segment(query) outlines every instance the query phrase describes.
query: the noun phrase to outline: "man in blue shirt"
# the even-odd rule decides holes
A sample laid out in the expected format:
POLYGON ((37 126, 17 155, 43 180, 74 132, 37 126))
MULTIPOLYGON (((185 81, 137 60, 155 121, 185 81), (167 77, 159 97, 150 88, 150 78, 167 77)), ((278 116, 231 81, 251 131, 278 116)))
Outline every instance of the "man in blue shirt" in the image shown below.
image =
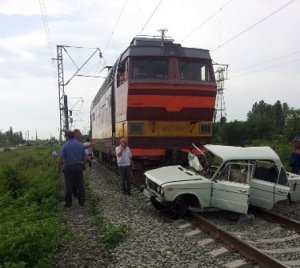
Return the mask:
POLYGON ((67 140, 66 142, 62 147, 59 155, 58 166, 57 170, 59 175, 63 166, 63 170, 65 181, 65 207, 71 207, 72 203, 72 197, 74 185, 77 190, 78 199, 79 205, 83 206, 85 201, 85 195, 83 179, 83 170, 86 164, 86 157, 84 148, 82 144, 78 142, 75 138, 74 132, 67 130, 62 130, 65 132, 65 136, 67 140))

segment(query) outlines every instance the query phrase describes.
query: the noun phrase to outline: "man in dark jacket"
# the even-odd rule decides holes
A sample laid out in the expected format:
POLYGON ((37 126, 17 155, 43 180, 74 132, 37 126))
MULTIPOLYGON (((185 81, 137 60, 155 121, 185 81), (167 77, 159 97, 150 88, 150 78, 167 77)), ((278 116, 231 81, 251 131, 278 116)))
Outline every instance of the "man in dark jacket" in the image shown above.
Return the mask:
POLYGON ((75 138, 74 132, 67 130, 62 130, 65 132, 65 136, 67 140, 65 144, 62 147, 59 156, 58 165, 57 170, 59 175, 61 171, 63 165, 63 170, 65 181, 65 207, 72 207, 72 197, 74 185, 77 190, 78 199, 79 205, 83 206, 85 201, 85 195, 83 179, 83 169, 86 164, 86 157, 84 148, 82 144, 78 142, 75 138))
POLYGON ((292 142, 293 142, 293 145, 294 149, 291 155, 290 161, 290 165, 292 170, 292 173, 299 174, 300 174, 300 137, 295 137, 292 142))

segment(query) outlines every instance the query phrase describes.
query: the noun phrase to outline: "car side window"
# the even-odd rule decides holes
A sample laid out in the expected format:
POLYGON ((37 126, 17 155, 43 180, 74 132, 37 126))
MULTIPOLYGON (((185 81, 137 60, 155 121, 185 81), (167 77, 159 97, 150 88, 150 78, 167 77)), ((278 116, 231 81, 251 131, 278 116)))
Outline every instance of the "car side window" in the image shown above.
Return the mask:
POLYGON ((227 163, 219 174, 220 175, 216 177, 216 179, 229 181, 239 183, 243 183, 245 184, 249 182, 249 178, 251 173, 252 173, 252 165, 250 164, 242 163, 238 163, 230 162, 232 163, 227 163))
POLYGON ((243 170, 240 164, 232 164, 230 170, 229 177, 229 181, 240 183, 247 183, 247 175, 241 170, 243 170))
POLYGON ((278 175, 279 175, 277 167, 274 163, 267 161, 257 161, 255 167, 254 178, 256 179, 265 181, 273 183, 277 183, 278 175))
POLYGON ((287 186, 288 182, 288 180, 286 172, 284 168, 281 168, 280 171, 279 175, 278 184, 279 184, 287 186))

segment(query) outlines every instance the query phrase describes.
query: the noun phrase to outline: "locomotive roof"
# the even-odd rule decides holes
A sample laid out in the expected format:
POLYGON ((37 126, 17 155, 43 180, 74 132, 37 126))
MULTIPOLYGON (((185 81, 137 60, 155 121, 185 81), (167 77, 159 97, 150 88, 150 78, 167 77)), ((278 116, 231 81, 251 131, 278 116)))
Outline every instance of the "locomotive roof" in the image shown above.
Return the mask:
POLYGON ((175 43, 173 39, 167 38, 162 39, 161 37, 152 37, 136 36, 132 41, 129 46, 124 52, 121 56, 120 62, 129 56, 171 56, 184 57, 204 59, 211 60, 211 58, 208 50, 204 49, 200 49, 183 47, 179 44, 175 43))

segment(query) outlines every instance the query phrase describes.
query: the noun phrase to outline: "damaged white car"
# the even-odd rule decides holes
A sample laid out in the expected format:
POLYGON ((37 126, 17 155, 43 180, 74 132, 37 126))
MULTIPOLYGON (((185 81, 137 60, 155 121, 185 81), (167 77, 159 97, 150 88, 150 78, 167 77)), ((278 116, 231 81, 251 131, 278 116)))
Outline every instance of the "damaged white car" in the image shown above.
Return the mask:
POLYGON ((300 176, 292 173, 286 172, 277 154, 269 147, 239 147, 216 145, 204 145, 204 153, 198 156, 189 153, 188 157, 189 161, 189 167, 184 167, 180 165, 162 167, 145 172, 146 179, 145 184, 144 194, 151 199, 153 206, 159 210, 163 209, 172 218, 178 218, 183 216, 187 211, 191 207, 203 209, 211 208, 215 208, 227 210, 243 214, 247 214, 249 205, 270 209, 277 203, 281 201, 296 201, 300 200, 300 176))

